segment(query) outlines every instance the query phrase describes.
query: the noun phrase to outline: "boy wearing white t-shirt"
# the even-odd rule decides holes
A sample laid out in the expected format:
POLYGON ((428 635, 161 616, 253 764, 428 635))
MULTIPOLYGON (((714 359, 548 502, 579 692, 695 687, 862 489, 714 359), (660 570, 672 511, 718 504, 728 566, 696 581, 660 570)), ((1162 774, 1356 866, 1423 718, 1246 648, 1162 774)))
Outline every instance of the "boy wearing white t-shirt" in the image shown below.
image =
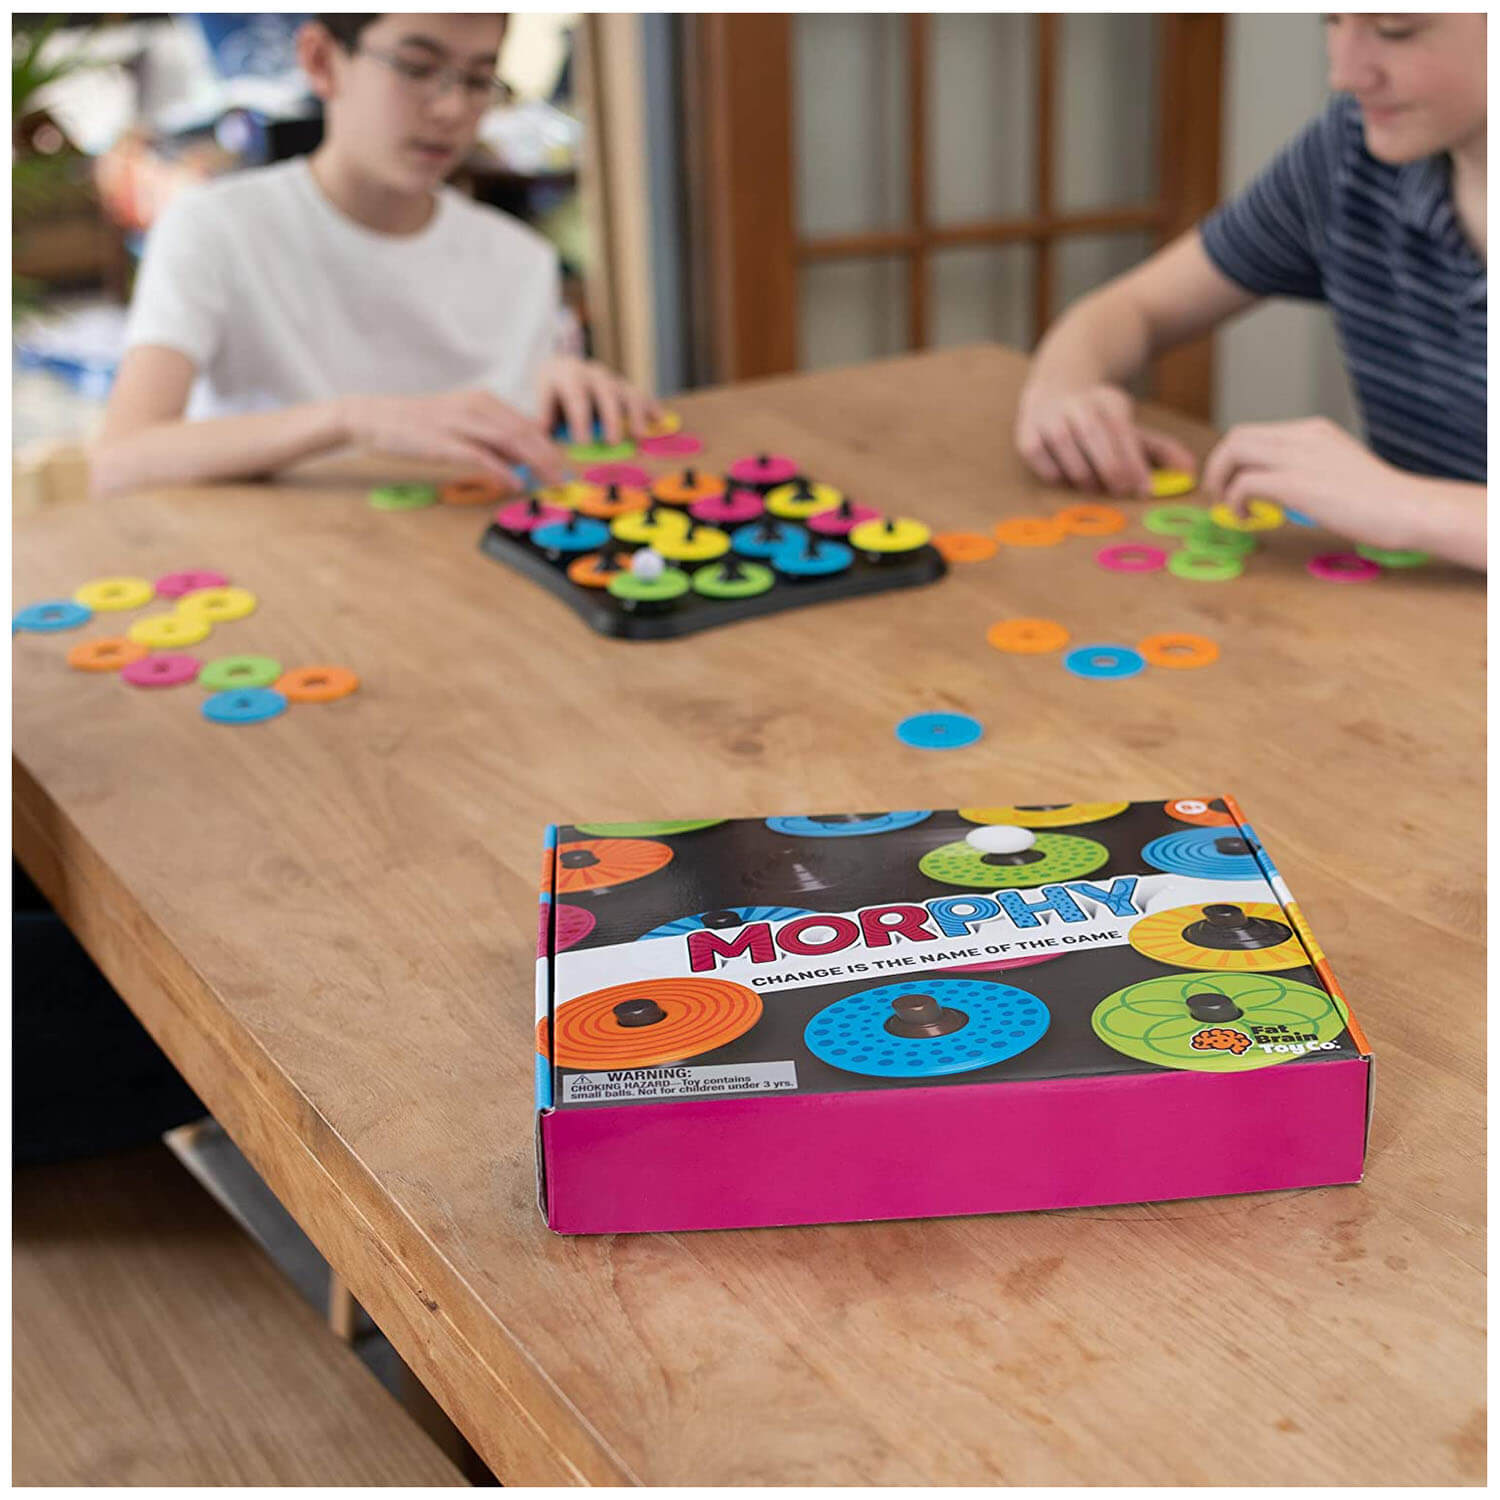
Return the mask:
POLYGON ((127 346, 90 461, 95 493, 108 494, 154 485, 256 476, 347 444, 433 460, 515 483, 511 465, 523 462, 545 481, 563 477, 562 459, 543 429, 561 414, 576 441, 587 441, 595 414, 609 442, 640 431, 658 411, 653 402, 599 364, 553 354, 560 314, 559 270, 554 249, 530 228, 443 185, 469 148, 496 90, 495 69, 506 20, 498 14, 321 15, 298 32, 298 57, 325 110, 325 139, 311 156, 248 171, 187 191, 170 205, 152 230, 128 318, 127 346))

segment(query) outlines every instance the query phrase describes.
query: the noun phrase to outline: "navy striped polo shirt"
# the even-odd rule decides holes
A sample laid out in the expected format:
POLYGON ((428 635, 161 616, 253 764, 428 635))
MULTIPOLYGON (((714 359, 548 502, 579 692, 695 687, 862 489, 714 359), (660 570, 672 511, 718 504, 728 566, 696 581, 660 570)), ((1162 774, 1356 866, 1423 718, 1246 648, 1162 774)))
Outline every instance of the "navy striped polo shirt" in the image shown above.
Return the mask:
POLYGON ((1349 96, 1339 96, 1237 197, 1215 210, 1199 227, 1208 256, 1225 275, 1252 293, 1328 302, 1371 449, 1394 466, 1423 475, 1485 483, 1487 478, 1486 413, 1487 294, 1486 266, 1468 242, 1457 219, 1449 187, 1450 162, 1445 154, 1398 167, 1379 162, 1365 150, 1359 107, 1349 96))

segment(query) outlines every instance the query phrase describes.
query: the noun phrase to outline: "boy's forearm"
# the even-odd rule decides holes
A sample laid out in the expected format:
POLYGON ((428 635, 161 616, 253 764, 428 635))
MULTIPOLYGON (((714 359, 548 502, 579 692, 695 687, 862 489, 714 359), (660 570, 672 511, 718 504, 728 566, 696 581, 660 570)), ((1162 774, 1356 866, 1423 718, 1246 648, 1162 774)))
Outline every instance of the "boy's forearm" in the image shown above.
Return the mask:
POLYGON ((1123 384, 1142 371, 1153 354, 1148 320, 1118 285, 1107 287, 1079 301, 1052 326, 1032 357, 1030 383, 1040 388, 1078 389, 1097 384, 1123 384))
POLYGON ((1410 536, 1406 545, 1458 564, 1483 571, 1487 568, 1487 487, 1479 484, 1439 480, 1422 481, 1421 493, 1414 498, 1409 523, 1410 536))

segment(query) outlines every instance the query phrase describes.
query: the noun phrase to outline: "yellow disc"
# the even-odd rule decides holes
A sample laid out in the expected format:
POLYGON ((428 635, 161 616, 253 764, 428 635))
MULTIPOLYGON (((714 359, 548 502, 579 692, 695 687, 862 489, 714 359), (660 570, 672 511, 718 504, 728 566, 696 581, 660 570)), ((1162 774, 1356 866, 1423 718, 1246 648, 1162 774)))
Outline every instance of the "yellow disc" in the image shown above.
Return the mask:
POLYGON ((1211 519, 1219 526, 1230 530, 1247 532, 1275 529, 1284 523, 1284 513, 1281 507, 1272 502, 1260 499, 1251 499, 1247 506, 1248 515, 1242 517, 1224 503, 1215 504, 1210 511, 1211 519))
POLYGON ((179 599, 176 612, 185 616, 199 618, 214 623, 222 623, 243 618, 255 611, 258 600, 248 589, 232 586, 195 590, 179 599))
POLYGON ((573 509, 588 501, 597 494, 597 487, 582 481, 572 480, 535 490, 535 497, 544 503, 562 508, 573 509))
POLYGON ((1116 816, 1127 809, 1129 802, 1098 802, 1060 805, 1017 805, 958 809, 960 816, 973 823, 1039 828, 1065 827, 1093 823, 1116 816))
POLYGON ((662 557, 671 561, 694 562, 708 561, 721 556, 729 550, 730 538, 723 530, 699 524, 690 534, 662 536, 655 541, 654 548, 662 557))
POLYGON ((614 537, 626 543, 655 545, 665 539, 685 537, 691 523, 690 518, 682 511, 658 508, 656 521, 649 520, 649 511, 635 511, 618 516, 611 523, 611 531, 614 537))
POLYGON ((888 518, 865 521, 854 527, 848 535, 848 541, 856 550, 868 553, 893 553, 914 550, 926 544, 930 537, 930 529, 924 524, 911 518, 888 518))
MULTIPOLYGON (((1132 924, 1128 935, 1131 946, 1147 957, 1178 968, 1244 972, 1264 972, 1310 965, 1309 955, 1290 927, 1287 938, 1268 947, 1249 949, 1222 949, 1203 946, 1186 938, 1185 930, 1204 918, 1204 904, 1195 904, 1151 913, 1132 924)), ((1236 902, 1246 917, 1277 922, 1287 928, 1282 908, 1274 902, 1236 902)))
POLYGON ((1196 479, 1194 475, 1186 471, 1172 469, 1158 469, 1152 471, 1150 478, 1150 493, 1157 498, 1168 498, 1182 495, 1192 492, 1196 487, 1196 479))
POLYGON ((130 640, 153 649, 164 649, 193 645, 211 635, 212 623, 206 616, 178 613, 148 616, 135 622, 126 631, 130 640))
POLYGON ((837 507, 844 499, 843 492, 830 484, 797 482, 779 486, 771 490, 765 500, 765 510, 779 518, 797 520, 837 507))
POLYGON ((646 438, 658 438, 676 435, 682 428, 682 419, 676 411, 663 410, 657 418, 646 423, 642 431, 642 436, 646 438))
POLYGON ((96 612, 120 611, 134 609, 150 601, 155 595, 154 585, 145 579, 131 576, 122 576, 92 580, 79 587, 73 595, 75 601, 96 612))

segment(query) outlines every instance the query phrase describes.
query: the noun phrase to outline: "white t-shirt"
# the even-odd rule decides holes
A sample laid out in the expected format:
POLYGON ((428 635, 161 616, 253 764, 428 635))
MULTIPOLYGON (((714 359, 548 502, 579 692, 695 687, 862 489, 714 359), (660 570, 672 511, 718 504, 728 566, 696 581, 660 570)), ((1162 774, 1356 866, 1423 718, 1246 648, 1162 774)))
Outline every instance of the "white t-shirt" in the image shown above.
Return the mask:
POLYGON ((535 416, 538 367, 554 352, 560 316, 560 279, 556 252, 542 236, 510 217, 444 186, 429 224, 412 235, 385 235, 356 224, 325 199, 303 157, 187 189, 172 201, 150 232, 127 323, 126 345, 165 345, 185 353, 199 368, 187 415, 201 418, 270 409, 347 394, 422 394, 479 385, 535 416))

